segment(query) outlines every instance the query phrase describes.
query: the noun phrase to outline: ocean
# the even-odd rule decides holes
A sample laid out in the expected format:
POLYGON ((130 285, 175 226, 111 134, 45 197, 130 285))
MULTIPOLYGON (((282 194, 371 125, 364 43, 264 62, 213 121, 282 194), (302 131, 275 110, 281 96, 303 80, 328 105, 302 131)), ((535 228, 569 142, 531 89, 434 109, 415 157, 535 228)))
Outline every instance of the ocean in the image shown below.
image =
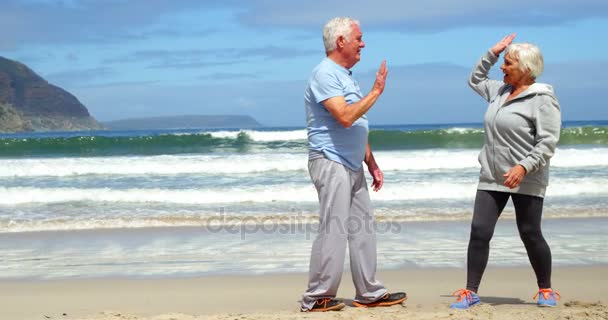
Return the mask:
MULTIPOLYGON (((317 219, 317 195, 308 177, 306 131, 302 128, 262 128, 254 129, 112 131, 0 134, 0 279, 49 279, 66 278, 198 276, 202 275, 306 272, 317 219)), ((372 125, 369 141, 386 180, 382 190, 371 195, 378 224, 378 269, 390 269, 409 267, 463 267, 479 167, 477 156, 483 143, 482 124, 372 125)), ((608 264, 608 251, 604 245, 608 240, 608 121, 564 122, 559 147, 551 162, 550 185, 546 194, 543 225, 545 236, 552 247, 554 265, 608 264)), ((528 260, 516 230, 512 205, 508 204, 499 222, 492 244, 490 265, 505 266, 528 265, 528 260)))

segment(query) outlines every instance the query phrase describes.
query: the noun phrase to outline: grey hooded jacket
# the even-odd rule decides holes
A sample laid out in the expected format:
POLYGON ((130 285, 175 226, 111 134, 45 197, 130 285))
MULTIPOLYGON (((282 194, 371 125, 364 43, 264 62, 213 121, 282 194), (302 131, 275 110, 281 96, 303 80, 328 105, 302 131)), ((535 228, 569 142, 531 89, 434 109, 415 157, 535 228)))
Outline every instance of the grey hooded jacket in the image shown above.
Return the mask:
POLYGON ((470 87, 490 103, 484 118, 485 134, 485 143, 478 157, 481 167, 478 189, 485 190, 515 193, 544 197, 549 178, 549 169, 550 159, 553 155, 560 135, 561 119, 560 106, 550 85, 538 83, 531 85, 528 89, 509 101, 505 102, 511 91, 511 85, 488 78, 488 72, 499 58, 489 50, 480 60, 473 70, 469 80, 470 87), (519 186, 513 189, 504 186, 504 174, 518 164, 524 167, 527 173, 519 186))

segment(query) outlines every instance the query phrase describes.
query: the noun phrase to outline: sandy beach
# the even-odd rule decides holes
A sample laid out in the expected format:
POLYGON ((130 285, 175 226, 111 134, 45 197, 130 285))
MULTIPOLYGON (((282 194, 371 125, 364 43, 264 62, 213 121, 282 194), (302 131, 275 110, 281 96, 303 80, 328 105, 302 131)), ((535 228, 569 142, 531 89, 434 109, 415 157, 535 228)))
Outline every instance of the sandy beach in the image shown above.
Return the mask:
MULTIPOLYGON (((464 286, 466 250, 470 232, 470 219, 479 173, 478 155, 483 137, 482 124, 447 124, 378 126, 370 136, 387 182, 380 193, 371 193, 377 224, 378 277, 392 291, 406 291, 410 297, 403 306, 365 310, 349 306, 342 311, 322 314, 299 312, 299 300, 305 288, 312 242, 315 237, 318 205, 316 192, 306 171, 307 148, 306 131, 300 127, 218 131, 184 130, 114 131, 91 133, 34 133, 21 137, 5 137, 0 162, 0 278, 0 320, 88 319, 93 320, 150 319, 162 320, 223 319, 608 319, 608 249, 608 211, 606 122, 564 123, 564 141, 552 161, 551 184, 543 214, 543 232, 553 252, 554 286, 563 296, 558 308, 538 309, 532 298, 538 288, 514 220, 513 206, 508 204, 494 233, 488 271, 480 289, 483 305, 467 311, 449 310, 453 292, 464 286)), ((345 272, 338 297, 350 304, 355 292, 349 274, 345 272)))
POLYGON ((347 307, 340 312, 322 313, 302 313, 298 311, 298 301, 306 283, 306 274, 261 275, 253 276, 215 276, 191 278, 153 279, 79 279, 41 281, 37 280, 12 280, 0 282, 0 319, 79 319, 102 320, 135 319, 175 320, 198 319, 427 319, 608 319, 608 269, 604 266, 587 267, 559 267, 554 270, 552 286, 563 295, 558 308, 537 308, 532 299, 536 289, 534 276, 531 268, 488 268, 480 289, 483 305, 464 311, 456 311, 446 308, 454 299, 450 296, 453 291, 462 287, 465 280, 465 272, 460 269, 411 269, 380 271, 378 276, 390 290, 405 290, 410 298, 401 306, 366 309, 352 307, 351 302, 354 292, 349 273, 344 274, 338 297, 345 300, 347 307))

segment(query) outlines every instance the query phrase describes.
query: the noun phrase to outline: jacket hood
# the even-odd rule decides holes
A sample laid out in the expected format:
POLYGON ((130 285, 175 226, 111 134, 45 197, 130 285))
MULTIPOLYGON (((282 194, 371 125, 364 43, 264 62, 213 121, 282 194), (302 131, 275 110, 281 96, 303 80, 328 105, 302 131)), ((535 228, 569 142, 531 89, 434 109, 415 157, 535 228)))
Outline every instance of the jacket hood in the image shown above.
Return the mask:
POLYGON ((552 86, 548 84, 540 83, 533 83, 522 95, 522 96, 535 95, 547 95, 554 99, 556 99, 556 97, 552 86))

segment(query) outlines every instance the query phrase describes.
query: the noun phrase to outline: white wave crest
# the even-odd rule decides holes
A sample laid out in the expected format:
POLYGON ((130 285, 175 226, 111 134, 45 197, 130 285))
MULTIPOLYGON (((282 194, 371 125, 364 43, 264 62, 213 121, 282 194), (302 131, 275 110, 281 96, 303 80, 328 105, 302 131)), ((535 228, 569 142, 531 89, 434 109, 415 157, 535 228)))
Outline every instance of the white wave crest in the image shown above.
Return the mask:
POLYGON ((559 148, 556 152, 555 156, 551 159, 551 167, 558 167, 572 168, 576 167, 587 167, 608 166, 608 148, 577 149, 572 148, 564 149, 559 148))
POLYGON ((459 134, 478 133, 482 133, 484 130, 480 128, 474 128, 458 127, 455 127, 451 128, 445 129, 445 132, 451 134, 459 134))
MULTIPOLYGON (((131 189, 85 188, 38 188, 26 187, 0 188, 0 205, 15 205, 37 203, 93 202, 132 203, 198 204, 232 203, 309 202, 317 202, 317 194, 312 184, 280 184, 271 186, 242 186, 226 188, 184 189, 135 188, 131 189)), ((372 200, 387 201, 451 199, 472 199, 475 194, 477 183, 439 182, 435 181, 410 184, 408 185, 386 183, 380 192, 371 192, 372 200)), ((604 179, 598 178, 584 178, 582 179, 554 179, 547 192, 547 196, 601 195, 608 194, 608 190, 604 179)))
MULTIPOLYGON (((238 174, 268 172, 307 171, 307 154, 302 152, 298 153, 281 153, 206 155, 125 156, 115 157, 15 159, 0 159, 0 177, 72 176, 83 175, 157 175, 194 174, 238 174)), ((375 151, 375 157, 383 171, 434 170, 449 170, 479 168, 477 158, 479 151, 470 149, 449 150, 445 149, 432 149, 428 150, 402 151, 375 151)), ((595 149, 559 149, 551 160, 551 166, 555 168, 575 168, 608 166, 608 148, 599 148, 595 149)))
POLYGON ((246 133, 252 140, 260 142, 284 141, 307 140, 307 133, 305 129, 300 130, 282 131, 258 131, 252 130, 230 131, 225 131, 209 132, 213 137, 220 138, 230 138, 235 139, 240 132, 246 133))
POLYGON ((20 159, 0 160, 0 177, 70 176, 87 175, 171 175, 192 173, 197 174, 232 174, 277 171, 281 172, 288 171, 306 170, 306 154, 278 154, 271 156, 266 154, 232 155, 220 156, 216 155, 195 155, 189 156, 181 155, 137 157, 62 158, 28 159, 20 159))

